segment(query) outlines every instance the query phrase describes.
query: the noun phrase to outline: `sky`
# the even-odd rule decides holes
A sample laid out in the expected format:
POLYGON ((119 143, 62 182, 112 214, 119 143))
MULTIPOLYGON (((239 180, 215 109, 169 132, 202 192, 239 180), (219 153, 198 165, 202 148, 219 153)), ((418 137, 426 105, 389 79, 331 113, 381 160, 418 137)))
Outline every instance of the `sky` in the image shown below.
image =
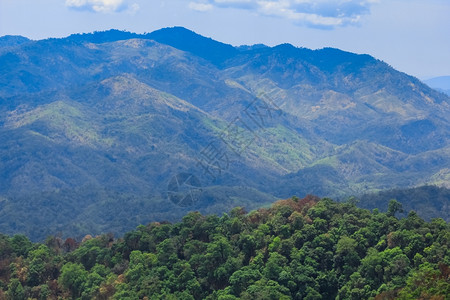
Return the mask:
POLYGON ((0 35, 21 35, 33 39, 42 39, 52 37, 64 37, 74 33, 98 31, 114 28, 139 33, 151 32, 164 27, 183 26, 205 36, 234 45, 262 43, 271 46, 283 43, 290 43, 296 46, 314 49, 326 47, 333 47, 352 52, 369 54, 386 62, 398 70, 423 79, 439 76, 450 75, 450 0, 159 0, 0 0, 0 35))

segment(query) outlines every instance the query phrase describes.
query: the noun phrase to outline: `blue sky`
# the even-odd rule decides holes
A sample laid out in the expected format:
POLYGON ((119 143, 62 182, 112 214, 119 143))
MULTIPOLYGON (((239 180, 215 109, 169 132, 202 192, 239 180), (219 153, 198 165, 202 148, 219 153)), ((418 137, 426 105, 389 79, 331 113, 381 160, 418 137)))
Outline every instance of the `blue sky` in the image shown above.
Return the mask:
POLYGON ((297 46, 312 48, 334 47, 357 53, 367 53, 385 61, 397 69, 420 78, 450 75, 450 0, 164 0, 160 1, 152 0, 0 0, 0 35, 21 35, 34 39, 66 36, 73 33, 115 28, 141 33, 150 32, 163 27, 184 26, 200 34, 234 45, 263 43, 271 46, 287 42, 297 46))

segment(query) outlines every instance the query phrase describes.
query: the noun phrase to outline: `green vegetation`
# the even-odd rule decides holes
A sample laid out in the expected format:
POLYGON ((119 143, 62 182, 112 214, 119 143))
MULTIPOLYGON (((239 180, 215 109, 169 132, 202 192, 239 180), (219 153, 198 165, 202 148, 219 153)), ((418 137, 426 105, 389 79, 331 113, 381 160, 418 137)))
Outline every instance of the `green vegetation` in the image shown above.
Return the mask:
MULTIPOLYGON (((160 30, 147 34, 138 34, 116 30, 73 35, 66 38, 34 41, 19 37, 0 37, 0 232, 7 234, 25 234, 33 241, 41 241, 50 234, 60 231, 62 236, 96 235, 106 231, 121 235, 141 224, 161 220, 178 221, 191 209, 206 214, 227 212, 234 206, 244 206, 251 210, 277 199, 309 194, 338 199, 391 188, 436 184, 449 187, 450 178, 450 97, 438 92, 409 76, 368 55, 359 55, 330 48, 313 50, 285 44, 273 47, 233 47, 178 27, 160 30), (167 201, 167 185, 178 173, 192 173, 199 179, 206 192, 197 206, 181 209, 167 201), (205 169, 218 171, 214 181, 205 169), (252 190, 244 195, 240 190, 243 186, 252 190)), ((428 209, 425 205, 408 207, 425 218, 442 217, 449 209, 428 209)))
POLYGON ((50 237, 43 243, 32 243, 23 235, 8 236, 0 235, 0 299, 243 299, 450 299, 450 225, 440 218, 426 222, 412 211, 405 218, 397 219, 396 214, 402 210, 402 205, 394 200, 390 202, 387 213, 357 208, 353 200, 344 203, 308 196, 303 199, 293 198, 276 202, 269 208, 246 212, 238 206, 221 217, 190 212, 178 223, 152 223, 125 234, 122 238, 116 239, 110 234, 94 237, 86 236, 81 243, 69 238, 64 241, 57 237, 50 237))

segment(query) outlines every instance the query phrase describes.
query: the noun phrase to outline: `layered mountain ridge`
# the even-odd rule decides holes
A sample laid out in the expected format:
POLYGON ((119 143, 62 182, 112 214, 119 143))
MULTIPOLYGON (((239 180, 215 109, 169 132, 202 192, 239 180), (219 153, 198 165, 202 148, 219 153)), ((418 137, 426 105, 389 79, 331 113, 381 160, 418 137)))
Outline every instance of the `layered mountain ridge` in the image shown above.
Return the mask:
POLYGON ((311 50, 286 44, 275 46, 235 47, 206 38, 184 28, 165 28, 148 34, 137 34, 115 30, 73 35, 66 38, 33 41, 20 37, 0 37, 0 156, 0 231, 8 233, 25 232, 35 239, 57 231, 73 235, 110 231, 121 233, 141 223, 181 217, 186 211, 221 212, 240 204, 251 209, 280 198, 311 193, 321 196, 341 197, 389 188, 433 184, 448 186, 450 178, 450 155, 449 132, 450 98, 417 80, 368 55, 360 55, 329 48, 311 50), (193 174, 201 184, 194 202, 186 208, 175 205, 168 194, 168 184, 178 174, 193 174), (34 230, 28 221, 34 218, 48 218, 47 229, 34 230), (17 220, 17 215, 28 216, 23 220, 17 220))

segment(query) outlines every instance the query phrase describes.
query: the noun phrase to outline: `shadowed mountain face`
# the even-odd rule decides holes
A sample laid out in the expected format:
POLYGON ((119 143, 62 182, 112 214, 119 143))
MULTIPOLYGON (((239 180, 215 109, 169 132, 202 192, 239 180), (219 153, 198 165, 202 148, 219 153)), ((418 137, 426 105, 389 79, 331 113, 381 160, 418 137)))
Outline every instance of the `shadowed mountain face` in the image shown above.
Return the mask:
POLYGON ((450 99, 409 76, 368 55, 358 55, 334 49, 309 50, 285 44, 274 47, 234 47, 198 35, 184 28, 168 28, 144 35, 113 30, 38 41, 17 37, 0 37, 0 50, 0 231, 8 233, 25 232, 36 240, 55 233, 80 235, 109 231, 120 233, 139 224, 155 220, 176 219, 189 210, 200 210, 205 213, 221 212, 238 204, 251 209, 272 201, 276 198, 310 193, 338 197, 374 190, 431 183, 447 185, 450 179, 450 155, 449 132, 450 99), (173 182, 179 178, 185 179, 186 190, 173 182), (188 200, 189 206, 176 203, 180 199, 188 200), (195 181, 182 174, 194 175, 195 181))
POLYGON ((373 209, 378 208, 382 211, 386 210, 391 199, 395 199, 402 204, 403 212, 397 215, 401 217, 407 217, 411 210, 418 211, 427 221, 438 216, 439 216, 447 222, 450 222, 450 189, 442 187, 424 185, 419 187, 404 189, 396 189, 386 190, 375 193, 371 193, 360 196, 358 205, 364 208, 373 209))

